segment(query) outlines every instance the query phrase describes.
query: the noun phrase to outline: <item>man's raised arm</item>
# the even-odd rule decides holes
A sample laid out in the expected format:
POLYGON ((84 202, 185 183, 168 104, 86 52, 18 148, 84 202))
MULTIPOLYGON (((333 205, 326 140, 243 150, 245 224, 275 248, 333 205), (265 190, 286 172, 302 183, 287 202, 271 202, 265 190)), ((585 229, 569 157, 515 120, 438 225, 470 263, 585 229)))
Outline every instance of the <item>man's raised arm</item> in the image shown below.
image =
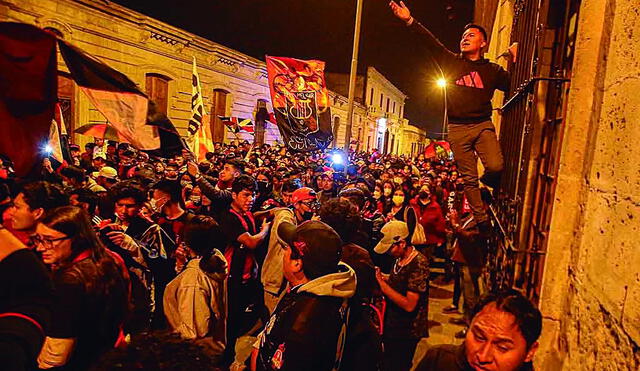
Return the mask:
POLYGON ((394 1, 390 1, 389 6, 396 17, 403 21, 406 25, 419 34, 424 35, 426 40, 428 49, 431 51, 438 60, 438 62, 442 62, 442 58, 453 57, 457 56, 447 48, 425 27, 412 17, 409 9, 402 0, 398 4, 394 1))

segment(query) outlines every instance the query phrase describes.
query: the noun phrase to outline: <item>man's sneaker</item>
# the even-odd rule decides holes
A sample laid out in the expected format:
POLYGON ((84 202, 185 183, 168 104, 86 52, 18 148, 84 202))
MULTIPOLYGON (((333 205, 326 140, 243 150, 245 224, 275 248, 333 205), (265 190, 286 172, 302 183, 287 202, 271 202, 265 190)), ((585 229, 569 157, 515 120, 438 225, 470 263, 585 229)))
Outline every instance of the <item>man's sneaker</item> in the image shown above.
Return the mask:
POLYGON ((449 324, 450 323, 458 325, 467 326, 467 324, 464 318, 452 318, 449 320, 449 324))
POLYGON ((460 313, 457 306, 452 305, 443 309, 442 312, 445 314, 458 314, 460 313))

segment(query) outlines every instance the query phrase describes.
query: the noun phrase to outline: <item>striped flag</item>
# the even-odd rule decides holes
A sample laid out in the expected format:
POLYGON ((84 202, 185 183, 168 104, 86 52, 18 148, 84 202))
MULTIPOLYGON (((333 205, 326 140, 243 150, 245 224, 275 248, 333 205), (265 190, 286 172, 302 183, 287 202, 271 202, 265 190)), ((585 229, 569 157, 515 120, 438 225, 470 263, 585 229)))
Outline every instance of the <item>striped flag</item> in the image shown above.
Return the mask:
POLYGON ((191 146, 195 156, 199 160, 203 160, 207 152, 213 152, 213 144, 209 126, 203 122, 203 117, 205 116, 204 107, 199 77, 197 72, 196 59, 194 55, 193 59, 192 84, 192 114, 188 128, 191 146))
POLYGON ((120 135, 136 148, 146 150, 158 149, 161 143, 157 127, 146 124, 149 104, 147 96, 128 77, 97 59, 63 40, 58 39, 58 48, 70 72, 73 79, 97 110, 105 116, 111 126, 117 130, 120 135))
POLYGON ((239 131, 248 132, 246 133, 254 134, 254 123, 249 119, 245 119, 238 123, 238 124, 239 131))
POLYGON ((249 119, 245 119, 236 117, 232 117, 218 116, 225 126, 227 126, 231 132, 236 134, 240 132, 245 132, 253 134, 254 132, 254 123, 249 119))
POLYGON ((194 55, 193 59, 192 82, 192 94, 191 103, 192 113, 190 121, 189 120, 188 131, 190 136, 194 136, 197 131, 199 130, 202 125, 202 120, 204 113, 204 107, 201 90, 201 87, 196 65, 196 58, 194 55))

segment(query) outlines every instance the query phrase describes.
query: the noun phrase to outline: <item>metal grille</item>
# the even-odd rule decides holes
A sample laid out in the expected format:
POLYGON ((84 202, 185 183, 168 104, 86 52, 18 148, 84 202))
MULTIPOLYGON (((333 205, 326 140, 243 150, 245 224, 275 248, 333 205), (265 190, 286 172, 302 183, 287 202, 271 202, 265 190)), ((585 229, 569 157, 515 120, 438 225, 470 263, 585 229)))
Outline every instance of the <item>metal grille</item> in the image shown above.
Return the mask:
POLYGON ((564 102, 568 89, 579 5, 580 0, 553 1, 549 0, 515 0, 511 42, 519 42, 518 61, 510 66, 511 76, 511 94, 501 109, 502 117, 500 139, 505 165, 501 187, 491 208, 492 218, 496 227, 491 246, 486 280, 491 288, 515 287, 537 302, 539 295, 549 221, 557 172, 558 155, 562 140, 561 129, 564 122, 564 102), (543 53, 551 54, 550 65, 543 65, 540 60, 543 53), (534 169, 535 173, 529 174, 529 169, 534 169), (539 101, 545 103, 540 109, 539 101))

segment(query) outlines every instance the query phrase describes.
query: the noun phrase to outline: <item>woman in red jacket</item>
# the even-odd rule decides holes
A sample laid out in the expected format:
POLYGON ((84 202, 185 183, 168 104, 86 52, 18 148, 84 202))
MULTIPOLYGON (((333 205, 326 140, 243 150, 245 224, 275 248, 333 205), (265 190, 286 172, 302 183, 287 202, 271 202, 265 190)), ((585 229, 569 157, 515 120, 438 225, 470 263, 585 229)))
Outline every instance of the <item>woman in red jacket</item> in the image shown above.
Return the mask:
POLYGON ((411 200, 411 205, 416 212, 418 222, 423 226, 426 237, 426 244, 416 247, 430 258, 436 247, 442 244, 446 241, 446 224, 442 209, 436 200, 435 195, 433 195, 428 185, 421 185, 420 191, 417 196, 411 200))

